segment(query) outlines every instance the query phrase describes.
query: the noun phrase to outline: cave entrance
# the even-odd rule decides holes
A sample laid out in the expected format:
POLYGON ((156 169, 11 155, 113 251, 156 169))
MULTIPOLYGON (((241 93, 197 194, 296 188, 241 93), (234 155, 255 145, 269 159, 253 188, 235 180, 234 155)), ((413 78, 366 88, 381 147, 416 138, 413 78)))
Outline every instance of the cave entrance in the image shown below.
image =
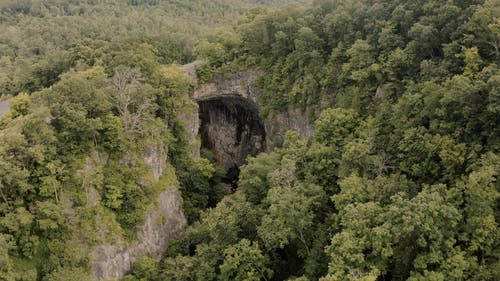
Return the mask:
POLYGON ((219 165, 225 169, 226 175, 222 182, 230 184, 235 188, 239 175, 239 167, 245 163, 247 156, 254 156, 265 150, 265 130, 258 113, 257 105, 253 102, 247 99, 237 96, 223 96, 198 101, 201 124, 200 129, 201 143, 201 147, 210 150, 213 154, 216 161, 219 165))

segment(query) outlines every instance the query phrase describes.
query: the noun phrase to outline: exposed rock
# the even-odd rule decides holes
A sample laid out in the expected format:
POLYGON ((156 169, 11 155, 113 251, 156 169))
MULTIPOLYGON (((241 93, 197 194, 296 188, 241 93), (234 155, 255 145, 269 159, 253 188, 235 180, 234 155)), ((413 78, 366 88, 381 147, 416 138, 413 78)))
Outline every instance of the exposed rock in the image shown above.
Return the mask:
POLYGON ((259 115, 258 104, 258 92, 253 83, 262 73, 257 70, 249 70, 249 71, 235 74, 229 78, 219 75, 213 83, 203 84, 193 92, 192 97, 199 105, 201 123, 200 128, 201 146, 212 151, 216 160, 227 172, 227 180, 232 181, 238 178, 239 166, 243 165, 249 155, 253 156, 265 150, 266 146, 265 140, 266 134, 263 123, 259 115))
POLYGON ((0 101, 0 116, 5 113, 9 111, 10 110, 9 105, 9 100, 4 100, 6 101, 0 101))
POLYGON ((217 75, 214 83, 203 84, 194 91, 192 95, 192 99, 198 102, 209 99, 236 96, 247 100, 258 106, 258 91, 254 84, 255 81, 263 74, 260 70, 252 69, 245 72, 237 73, 231 77, 227 78, 221 75, 217 75))
POLYGON ((155 180, 159 180, 166 166, 167 160, 167 146, 161 144, 156 146, 155 147, 146 149, 145 157, 144 158, 144 162, 150 166, 152 170, 153 177, 155 180))
POLYGON ((291 130, 297 132, 300 136, 304 138, 312 136, 314 132, 314 123, 310 119, 305 111, 299 108, 290 108, 287 112, 278 113, 272 116, 267 117, 264 122, 266 130, 268 137, 266 140, 266 145, 269 150, 273 148, 282 144, 287 130, 291 130))
POLYGON ((196 70, 197 67, 203 64, 203 61, 199 60, 192 62, 183 66, 185 73, 187 76, 191 77, 197 81, 198 81, 196 70))
POLYGON ((100 195, 97 189, 93 185, 88 183, 93 180, 100 174, 102 174, 102 168, 108 160, 109 156, 105 154, 102 154, 95 150, 90 157, 87 157, 85 166, 83 171, 82 169, 82 186, 86 193, 88 203, 90 207, 97 207, 101 201, 100 195))
MULTIPOLYGON (((196 158, 200 157, 200 149, 201 143, 198 134, 200 125, 199 114, 199 109, 198 104, 188 97, 185 98, 187 99, 183 99, 181 103, 181 110, 176 112, 178 118, 184 126, 185 130, 188 135, 189 150, 190 149, 192 157, 196 158)), ((203 64, 203 61, 198 60, 191 63, 184 65, 183 68, 186 75, 192 79, 197 82, 198 78, 196 71, 196 69, 198 66, 203 64)))
MULTIPOLYGON (((196 89, 191 98, 199 103, 200 107, 201 117, 209 116, 208 120, 222 120, 221 114, 213 113, 206 114, 207 107, 206 104, 211 101, 218 101, 219 104, 226 104, 226 108, 231 109, 234 100, 238 100, 242 108, 248 111, 253 111, 255 116, 258 116, 259 99, 258 94, 258 90, 255 86, 255 82, 263 73, 258 70, 252 69, 245 72, 238 73, 229 78, 219 75, 214 83, 203 84, 196 89), (204 103, 204 107, 200 106, 204 103)), ((268 116, 265 119, 259 118, 259 122, 263 123, 265 129, 263 133, 258 135, 265 137, 265 141, 261 148, 268 150, 281 145, 287 130, 293 130, 299 133, 303 137, 308 137, 312 135, 314 131, 313 121, 308 116, 307 112, 301 109, 290 107, 287 111, 268 116)), ((208 131, 212 136, 219 135, 218 139, 226 139, 231 136, 234 136, 235 125, 229 126, 230 120, 226 122, 219 122, 224 127, 219 127, 220 129, 213 128, 208 131)), ((226 151, 236 147, 230 145, 232 141, 223 141, 218 144, 224 146, 219 148, 212 146, 210 147, 215 154, 219 154, 219 151, 226 151)), ((207 131, 206 127, 202 119, 201 132, 207 131)), ((209 110, 219 110, 223 108, 222 106, 217 107, 213 106, 209 110)), ((232 115, 231 113, 239 110, 224 110, 230 113, 228 117, 232 115)), ((252 147, 256 142, 248 142, 252 147)), ((223 155, 230 155, 230 152, 224 152, 223 155)), ((240 152, 236 151, 232 154, 237 154, 240 152)), ((253 149, 245 149, 249 152, 253 149)), ((202 141, 202 145, 207 143, 202 141)), ((225 163, 228 161, 219 161, 225 163)))
POLYGON ((122 278, 126 273, 130 271, 132 263, 141 256, 148 255, 157 258, 165 251, 168 245, 168 241, 181 235, 187 223, 182 211, 180 204, 181 200, 177 188, 173 187, 160 194, 157 202, 150 207, 152 211, 148 212, 145 222, 140 229, 137 241, 127 246, 122 240, 114 244, 96 246, 91 254, 91 262, 94 275, 100 280, 112 280, 122 278))
POLYGON ((198 133, 200 125, 199 110, 198 104, 190 100, 184 106, 182 111, 178 112, 177 116, 184 126, 185 130, 188 135, 188 142, 190 147, 191 154, 194 159, 200 157, 200 141, 198 137, 198 133))
MULTIPOLYGON (((159 259, 166 249, 168 245, 168 240, 181 236, 187 224, 187 222, 181 207, 181 198, 177 188, 176 183, 170 183, 166 190, 160 193, 157 199, 150 206, 143 224, 139 227, 137 240, 129 244, 119 237, 113 243, 96 246, 91 253, 91 265, 94 276, 100 280, 113 280, 121 278, 131 270, 131 266, 135 260, 145 255, 159 259)), ((161 144, 145 150, 146 152, 143 161, 151 166, 151 172, 154 179, 158 181, 166 169, 167 157, 167 148, 161 144)), ((96 165, 105 164, 98 160, 102 158, 94 154, 93 166, 86 165, 90 168, 97 169, 96 165)), ((92 190, 89 190, 87 197, 92 197, 92 190)), ((106 231, 102 230, 103 235, 105 236, 106 231)), ((96 200, 89 200, 91 204, 96 200)))
POLYGON ((211 150, 219 165, 223 167, 228 173, 228 179, 231 181, 236 179, 238 175, 238 168, 245 163, 247 156, 251 155, 253 156, 265 150, 265 130, 259 116, 257 107, 251 102, 240 97, 232 96, 228 96, 223 98, 216 98, 200 101, 200 116, 202 121, 200 131, 202 146, 211 150))
POLYGON ((379 86, 378 86, 376 90, 375 97, 380 99, 384 99, 384 98, 387 94, 387 85, 381 85, 379 86))
POLYGON ((89 187, 91 188, 88 188, 86 193, 89 206, 92 207, 97 207, 101 201, 101 198, 99 192, 93 187, 89 187))

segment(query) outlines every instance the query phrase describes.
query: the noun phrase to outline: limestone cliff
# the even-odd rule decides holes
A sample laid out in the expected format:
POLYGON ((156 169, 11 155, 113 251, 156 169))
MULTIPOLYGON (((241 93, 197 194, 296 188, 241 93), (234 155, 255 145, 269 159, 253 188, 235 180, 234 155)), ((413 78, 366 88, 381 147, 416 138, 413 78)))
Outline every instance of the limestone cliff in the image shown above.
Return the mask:
POLYGON ((5 113, 9 111, 9 100, 4 100, 6 101, 0 101, 0 116, 5 113))
POLYGON ((261 71, 255 69, 251 69, 247 71, 234 74, 228 78, 222 75, 216 75, 215 82, 200 85, 192 94, 192 99, 196 101, 201 101, 216 98, 221 98, 235 96, 240 97, 258 106, 258 90, 254 85, 255 81, 262 75, 261 71))
POLYGON ((266 141, 268 150, 272 150, 273 148, 282 144, 287 130, 291 130, 297 132, 302 137, 309 137, 313 135, 314 131, 314 122, 310 118, 305 111, 299 108, 289 107, 287 111, 268 116, 264 119, 264 123, 268 137, 266 141))
POLYGON ((314 129, 313 122, 303 109, 290 107, 284 112, 278 113, 262 118, 259 114, 259 92, 254 82, 263 74, 260 70, 252 69, 245 72, 237 73, 228 78, 221 75, 216 76, 215 82, 201 85, 193 92, 192 99, 200 105, 201 126, 199 131, 206 134, 205 138, 201 136, 203 145, 207 146, 222 158, 221 163, 226 169, 228 165, 227 157, 237 157, 237 164, 242 165, 240 158, 255 154, 256 151, 269 150, 276 146, 281 145, 287 130, 294 130, 304 137, 312 136, 314 129), (238 128, 242 124, 246 124, 246 133, 252 141, 245 143, 251 147, 244 149, 235 145, 240 143, 238 128), (208 136, 208 144, 206 140, 208 136))
MULTIPOLYGON (((122 277, 131 270, 131 266, 135 260, 144 255, 159 259, 166 249, 168 245, 168 241, 178 237, 182 234, 187 223, 181 208, 181 197, 178 190, 178 184, 175 180, 169 182, 165 189, 152 203, 146 215, 145 221, 138 229, 137 237, 136 241, 128 243, 118 235, 114 234, 114 241, 94 247, 91 253, 91 265, 94 276, 99 280, 115 280, 122 277)), ((143 161, 150 166, 153 179, 158 181, 162 175, 166 172, 167 166, 167 152, 165 147, 161 145, 147 149, 143 161)), ((95 205, 99 201, 98 194, 94 189, 88 190, 89 203, 95 205)), ((99 165, 103 165, 106 161, 102 160, 93 161, 99 165)), ((103 229, 102 232, 108 232, 109 230, 103 229)), ((93 158, 99 157, 94 155, 93 158)))
POLYGON ((145 222, 139 230, 137 241, 127 245, 124 241, 118 241, 112 244, 96 246, 91 254, 91 264, 94 275, 100 280, 113 280, 121 278, 130 271, 132 263, 141 256, 148 255, 156 258, 160 258, 161 254, 165 251, 168 244, 168 240, 179 236, 183 231, 186 225, 186 220, 184 216, 180 205, 181 199, 176 187, 172 187, 161 193, 157 201, 151 206, 151 210, 147 215, 145 222))
MULTIPOLYGON (((203 84, 193 91, 189 99, 185 100, 181 110, 177 114, 187 133, 193 157, 199 157, 200 146, 210 149, 221 166, 225 168, 231 181, 237 179, 238 167, 245 163, 247 156, 254 155, 280 145, 287 129, 296 131, 303 137, 311 136, 314 130, 313 123, 302 109, 290 108, 285 112, 262 118, 259 114, 259 92, 255 85, 256 80, 262 75, 260 71, 253 69, 245 72, 237 73, 230 77, 217 76, 213 83, 203 84)), ((119 279, 129 272, 134 261, 144 255, 159 258, 166 249, 169 240, 182 235, 187 223, 181 209, 181 197, 178 191, 177 183, 171 183, 154 201, 146 215, 145 222, 138 230, 137 240, 129 243, 118 237, 115 241, 94 247, 91 253, 91 264, 94 275, 100 280, 110 280, 119 279)), ((160 146, 147 148, 143 161, 150 166, 153 179, 158 180, 165 171, 167 163, 166 151, 160 146)), ((97 191, 92 189, 87 192, 90 203, 96 205, 99 200, 97 191)), ((198 64, 194 63, 185 67, 186 73, 191 76, 195 75, 194 67, 198 64)), ((106 161, 97 160, 98 165, 103 165, 106 161)))

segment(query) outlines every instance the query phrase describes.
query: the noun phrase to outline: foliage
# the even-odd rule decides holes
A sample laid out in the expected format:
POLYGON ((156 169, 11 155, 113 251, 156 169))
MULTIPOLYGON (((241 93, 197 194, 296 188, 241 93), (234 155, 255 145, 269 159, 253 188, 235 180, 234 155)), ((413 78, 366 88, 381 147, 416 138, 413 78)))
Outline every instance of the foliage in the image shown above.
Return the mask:
MULTIPOLYGON (((261 68, 265 73, 258 82, 261 114, 271 120, 277 113, 300 107, 316 115, 315 132, 311 138, 302 141, 297 134, 289 133, 281 148, 250 158, 241 171, 238 190, 203 215, 203 219, 189 228, 185 249, 196 247, 196 251, 181 250, 182 255, 168 259, 181 273, 201 265, 206 269, 182 280, 221 280, 237 255, 221 255, 238 248, 241 269, 246 267, 245 247, 258 244, 260 253, 269 260, 267 268, 273 271, 273 280, 293 280, 298 277, 308 280, 496 280, 498 276, 498 203, 497 163, 498 145, 498 58, 494 28, 499 4, 494 1, 477 1, 473 3, 438 1, 350 1, 315 1, 311 7, 288 7, 275 11, 253 10, 235 28, 240 40, 230 48, 223 41, 209 40, 202 44, 213 56, 203 55, 211 68, 220 73, 228 72, 227 64, 261 68), (227 209, 227 200, 237 200, 246 214, 250 205, 254 225, 242 233, 243 222, 227 209)), ((240 273, 249 274, 251 270, 234 270, 231 278, 240 278, 240 273)))
POLYGON ((145 255, 135 262, 127 280, 499 280, 500 217, 499 154, 500 143, 499 4, 497 0, 473 1, 316 0, 310 5, 271 6, 285 1, 222 0, 212 1, 3 1, 0 5, 0 95, 11 95, 10 111, 0 117, 0 280, 91 280, 88 252, 93 246, 115 239, 133 240, 153 199, 168 186, 179 184, 184 212, 190 224, 184 236, 173 242, 161 262, 145 255), (302 108, 315 120, 315 132, 309 139, 288 131, 283 143, 271 151, 249 158, 242 168, 237 190, 225 191, 220 183, 224 173, 208 151, 194 157, 183 114, 196 107, 188 96, 197 85, 185 72, 197 72, 200 84, 249 68, 258 68, 264 73, 256 85, 259 89, 259 113, 268 121, 291 109, 302 108), (158 159, 166 170, 161 176, 147 159, 158 159), (179 65, 200 59, 185 68, 179 65))

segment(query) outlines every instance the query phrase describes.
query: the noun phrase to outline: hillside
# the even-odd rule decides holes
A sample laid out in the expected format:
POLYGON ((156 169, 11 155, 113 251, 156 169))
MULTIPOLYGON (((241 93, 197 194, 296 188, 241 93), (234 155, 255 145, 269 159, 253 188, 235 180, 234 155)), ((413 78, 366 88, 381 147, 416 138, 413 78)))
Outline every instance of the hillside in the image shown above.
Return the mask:
POLYGON ((0 281, 113 280, 139 281, 180 280, 366 280, 500 280, 500 264, 500 154, 500 4, 499 0, 449 1, 440 0, 252 1, 248 0, 186 1, 26 1, 2 1, 0 7, 0 94, 9 100, 9 111, 0 116, 0 281))
POLYGON ((15 95, 21 91, 32 92, 51 85, 58 80, 58 76, 68 70, 79 61, 92 61, 116 48, 128 49, 141 44, 149 44, 161 63, 189 63, 196 57, 195 44, 199 36, 215 28, 225 29, 223 24, 228 25, 249 9, 266 6, 274 6, 282 2, 297 3, 301 1, 271 1, 233 0, 203 1, 199 0, 180 1, 176 0, 166 1, 82 1, 78 0, 72 1, 51 0, 47 1, 32 0, 20 1, 5 0, 0 3, 0 77, 0 95, 15 95))

